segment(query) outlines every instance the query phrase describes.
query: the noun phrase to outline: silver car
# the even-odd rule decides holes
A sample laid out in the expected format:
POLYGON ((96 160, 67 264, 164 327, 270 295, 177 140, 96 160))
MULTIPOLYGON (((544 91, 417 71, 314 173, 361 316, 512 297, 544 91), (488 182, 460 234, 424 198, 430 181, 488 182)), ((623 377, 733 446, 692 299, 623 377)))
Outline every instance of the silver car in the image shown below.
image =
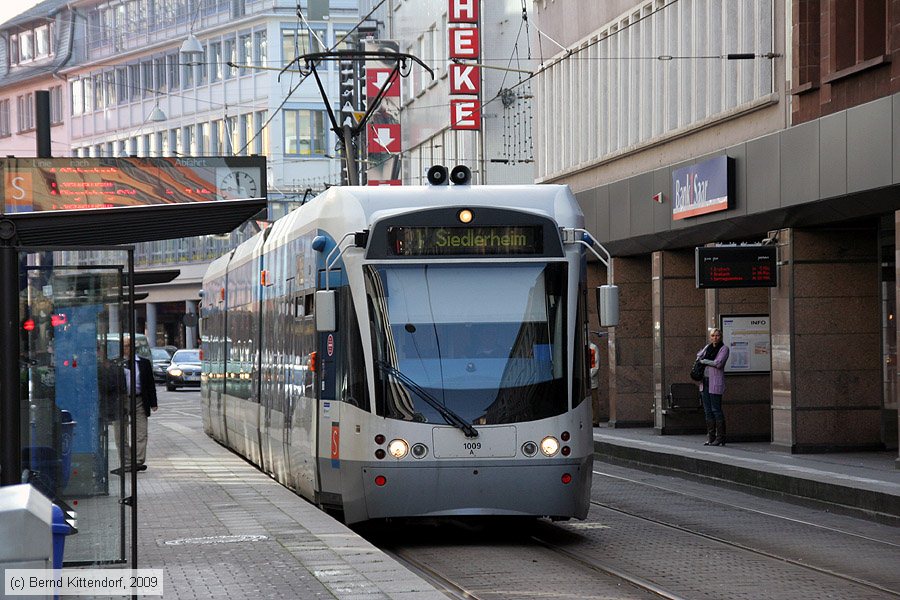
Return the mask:
POLYGON ((173 391, 180 387, 200 387, 202 367, 201 366, 200 349, 185 349, 177 351, 173 356, 172 360, 167 369, 165 381, 167 391, 173 391))

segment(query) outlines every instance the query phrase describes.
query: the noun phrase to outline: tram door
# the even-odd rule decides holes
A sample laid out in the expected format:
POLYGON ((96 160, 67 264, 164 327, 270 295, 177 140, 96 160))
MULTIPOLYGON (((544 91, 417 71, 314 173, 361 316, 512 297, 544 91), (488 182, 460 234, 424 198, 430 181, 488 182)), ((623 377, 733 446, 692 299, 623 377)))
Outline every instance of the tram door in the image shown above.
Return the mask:
MULTIPOLYGON (((338 310, 337 327, 334 332, 317 332, 318 344, 318 365, 316 365, 318 390, 318 466, 320 498, 323 503, 336 503, 338 499, 335 495, 341 492, 340 468, 341 404, 336 396, 336 377, 342 339, 340 312, 343 304, 338 300, 338 310)), ((340 271, 331 270, 332 280, 340 281, 340 271)), ((347 288, 337 288, 338 298, 347 288)))
POLYGON ((78 265, 77 258, 85 253, 67 252, 24 252, 20 293, 21 337, 21 375, 23 467, 29 470, 31 483, 65 510, 77 513, 77 532, 66 539, 65 565, 88 565, 125 562, 125 528, 131 512, 126 512, 124 499, 131 494, 129 479, 109 473, 127 459, 118 450, 115 433, 125 419, 119 403, 127 397, 124 377, 118 377, 121 333, 129 331, 125 286, 128 253, 120 250, 91 250, 91 261, 102 265, 78 265))

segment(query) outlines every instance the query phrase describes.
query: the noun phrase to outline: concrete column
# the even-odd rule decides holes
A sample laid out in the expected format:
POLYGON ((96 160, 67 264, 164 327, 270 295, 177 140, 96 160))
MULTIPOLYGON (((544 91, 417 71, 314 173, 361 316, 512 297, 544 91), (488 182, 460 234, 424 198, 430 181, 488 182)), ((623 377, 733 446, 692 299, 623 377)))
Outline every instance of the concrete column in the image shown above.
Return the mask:
POLYGON ((666 398, 671 384, 690 382, 689 373, 697 352, 704 344, 707 337, 705 293, 697 288, 695 282, 694 249, 686 250, 654 252, 652 256, 652 313, 653 327, 652 351, 653 355, 652 378, 654 409, 654 425, 660 434, 702 433, 706 430, 702 412, 672 411, 666 410, 666 398))
MULTIPOLYGON (((723 404, 728 430, 728 441, 771 441, 771 377, 770 373, 726 374, 726 387, 723 399, 723 404)), ((706 290, 707 327, 720 327, 722 315, 770 315, 769 299, 770 293, 769 288, 736 288, 732 289, 714 289, 706 290)))
POLYGON ((653 368, 651 306, 651 263, 649 255, 634 257, 613 258, 614 283, 619 287, 620 301, 620 318, 618 327, 609 328, 608 344, 609 354, 609 426, 614 427, 648 427, 653 425, 652 409, 653 405, 652 372, 653 368))
MULTIPOLYGON (((900 298, 900 210, 895 211, 895 228, 894 232, 895 240, 895 288, 893 314, 895 321, 898 317, 896 299, 900 298)), ((900 400, 898 390, 900 390, 900 381, 895 380, 893 388, 893 397, 885 399, 886 405, 890 404, 896 415, 898 431, 900 428, 900 400)), ((898 356, 897 348, 900 348, 900 327, 895 327, 897 334, 893 360, 895 361, 894 370, 900 379, 900 368, 897 368, 896 363, 898 356)), ((900 470, 900 455, 895 462, 895 467, 900 470)))
POLYGON ((148 303, 145 305, 146 309, 146 335, 150 346, 157 346, 157 307, 155 303, 148 303))
POLYGON ((881 447, 882 365, 877 228, 873 227, 819 229, 815 230, 789 229, 779 231, 779 286, 771 290, 772 338, 772 445, 797 453, 876 448, 881 447))
MULTIPOLYGON (((185 348, 192 349, 197 347, 197 325, 185 326, 185 348)), ((195 319, 197 312, 197 301, 189 300, 185 300, 185 313, 194 315, 195 319)))

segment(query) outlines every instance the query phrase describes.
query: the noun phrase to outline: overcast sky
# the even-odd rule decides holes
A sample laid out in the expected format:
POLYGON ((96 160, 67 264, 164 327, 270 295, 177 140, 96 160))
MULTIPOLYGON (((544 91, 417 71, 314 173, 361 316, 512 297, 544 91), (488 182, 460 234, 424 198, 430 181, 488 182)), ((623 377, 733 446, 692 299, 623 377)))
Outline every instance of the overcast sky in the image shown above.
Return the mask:
POLYGON ((10 0, 4 1, 0 0, 0 23, 3 23, 25 11, 40 2, 34 0, 10 0))

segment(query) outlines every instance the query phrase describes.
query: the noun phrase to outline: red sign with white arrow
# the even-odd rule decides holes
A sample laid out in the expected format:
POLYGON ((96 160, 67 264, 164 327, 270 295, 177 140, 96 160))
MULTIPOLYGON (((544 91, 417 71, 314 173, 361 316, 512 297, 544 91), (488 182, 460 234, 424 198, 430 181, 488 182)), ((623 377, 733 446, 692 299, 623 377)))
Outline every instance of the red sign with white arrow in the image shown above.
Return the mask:
POLYGON ((396 123, 390 124, 372 124, 368 125, 368 133, 367 137, 369 153, 387 152, 388 153, 397 153, 401 151, 400 128, 400 124, 396 123))
MULTIPOLYGON (((375 98, 390 76, 392 69, 388 68, 366 68, 366 96, 370 101, 375 98)), ((385 91, 384 97, 400 97, 399 75, 392 80, 390 85, 385 91)))

